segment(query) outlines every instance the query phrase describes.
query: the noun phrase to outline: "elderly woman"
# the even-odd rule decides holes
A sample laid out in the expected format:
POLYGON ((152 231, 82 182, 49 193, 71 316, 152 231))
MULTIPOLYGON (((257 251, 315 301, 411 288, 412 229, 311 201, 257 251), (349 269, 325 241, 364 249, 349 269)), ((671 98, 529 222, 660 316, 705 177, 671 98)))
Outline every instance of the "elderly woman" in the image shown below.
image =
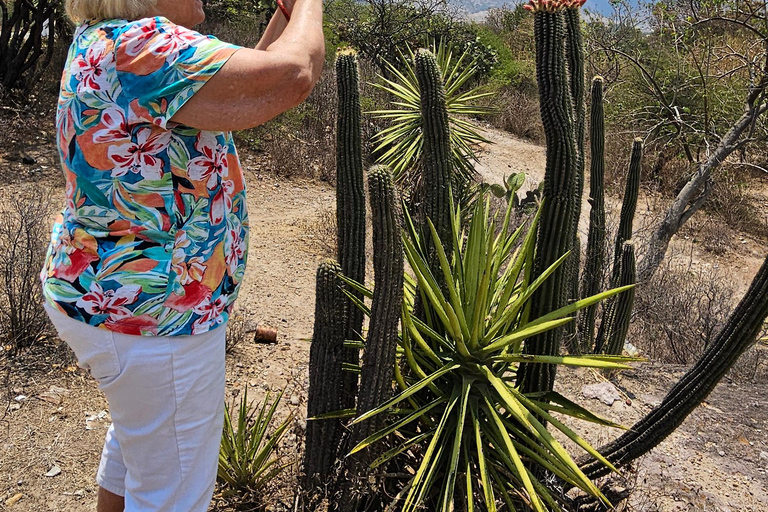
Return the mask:
POLYGON ((323 63, 322 0, 283 0, 255 49, 245 49, 200 34, 190 29, 204 20, 201 0, 66 0, 67 11, 78 26, 63 75, 57 117, 57 139, 66 182, 66 207, 54 227, 48 256, 42 275, 46 308, 62 339, 72 347, 81 366, 89 368, 109 402, 113 424, 108 430, 97 476, 99 491, 98 511, 153 511, 204 512, 208 507, 214 487, 223 416, 225 326, 243 277, 248 243, 248 222, 243 175, 230 131, 256 126, 303 101, 317 82, 323 63))

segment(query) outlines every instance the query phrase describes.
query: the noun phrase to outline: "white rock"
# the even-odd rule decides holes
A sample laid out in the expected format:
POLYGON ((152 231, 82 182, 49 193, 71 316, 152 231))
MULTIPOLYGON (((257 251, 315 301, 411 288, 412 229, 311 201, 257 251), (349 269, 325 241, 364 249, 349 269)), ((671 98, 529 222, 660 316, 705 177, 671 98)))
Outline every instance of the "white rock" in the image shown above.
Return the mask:
POLYGON ((54 465, 45 475, 47 477, 54 477, 60 474, 61 474, 62 470, 58 466, 54 465))
POLYGON ((615 402, 621 400, 621 396, 615 386, 609 382, 602 382, 600 383, 590 384, 583 387, 581 391, 583 396, 586 398, 596 399, 610 406, 615 402))

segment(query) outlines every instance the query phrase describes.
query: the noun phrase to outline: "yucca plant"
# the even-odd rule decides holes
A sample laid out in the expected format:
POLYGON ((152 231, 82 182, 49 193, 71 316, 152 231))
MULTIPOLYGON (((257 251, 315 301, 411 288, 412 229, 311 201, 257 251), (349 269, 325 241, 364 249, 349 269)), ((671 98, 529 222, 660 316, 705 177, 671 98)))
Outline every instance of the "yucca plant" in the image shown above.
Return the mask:
MULTIPOLYGON (((369 112, 376 117, 388 120, 392 125, 373 136, 378 163, 389 165, 397 182, 408 185, 413 191, 420 175, 420 164, 423 146, 422 117, 420 110, 420 91, 413 62, 415 53, 409 48, 407 58, 401 54, 399 64, 385 63, 393 76, 392 80, 379 76, 380 82, 372 85, 393 95, 392 109, 369 112)), ((465 52, 457 58, 446 44, 442 43, 432 45, 431 50, 443 75, 446 102, 449 118, 453 165, 457 179, 462 182, 456 184, 459 190, 475 176, 473 163, 476 159, 474 148, 478 143, 489 143, 464 116, 474 116, 488 113, 489 109, 476 105, 476 101, 493 93, 482 92, 477 87, 462 89, 477 73, 476 61, 465 52)))
POLYGON ((234 417, 229 405, 225 405, 225 416, 219 456, 218 473, 218 481, 225 489, 225 494, 232 494, 260 502, 267 487, 281 472, 293 463, 287 462, 277 453, 277 447, 294 417, 290 416, 277 426, 273 426, 276 411, 284 392, 279 393, 270 404, 270 392, 261 404, 256 406, 249 402, 246 387, 241 397, 236 417, 234 417))
POLYGON ((568 256, 564 256, 538 277, 532 277, 538 214, 526 231, 524 225, 512 232, 509 228, 512 206, 508 206, 499 235, 489 213, 488 200, 477 201, 467 232, 460 233, 458 211, 453 224, 453 258, 449 262, 433 228, 432 233, 440 260, 446 294, 430 271, 414 224, 406 217, 409 232, 404 238, 405 255, 414 275, 407 278, 395 378, 401 392, 382 405, 355 418, 353 424, 384 413, 392 416, 388 425, 353 447, 352 454, 377 442, 385 442, 390 449, 372 463, 376 467, 399 456, 399 467, 409 466, 412 476, 405 486, 398 511, 409 512, 423 509, 447 512, 454 510, 483 511, 530 509, 538 511, 558 510, 562 498, 553 494, 539 479, 543 474, 556 477, 607 503, 599 489, 582 473, 569 453, 544 426, 545 421, 589 454, 614 469, 594 448, 558 418, 565 415, 613 427, 619 426, 598 417, 557 393, 524 395, 515 385, 516 369, 521 362, 613 369, 625 369, 628 358, 609 356, 535 356, 521 353, 527 338, 570 322, 575 311, 630 288, 618 288, 574 303, 539 318, 529 319, 530 297, 568 256), (424 305, 424 321, 412 315, 416 293, 424 305))

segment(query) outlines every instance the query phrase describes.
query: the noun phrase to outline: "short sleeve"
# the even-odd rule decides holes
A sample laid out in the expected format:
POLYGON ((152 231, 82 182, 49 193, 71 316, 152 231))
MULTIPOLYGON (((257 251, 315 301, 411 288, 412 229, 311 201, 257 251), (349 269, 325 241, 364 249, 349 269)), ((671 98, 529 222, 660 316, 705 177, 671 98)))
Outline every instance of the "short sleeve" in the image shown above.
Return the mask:
POLYGON ((138 119, 164 128, 173 116, 227 61, 241 47, 223 42, 211 36, 205 36, 192 30, 176 25, 161 16, 132 22, 115 34, 115 53, 117 76, 126 100, 130 105, 131 111, 138 119))

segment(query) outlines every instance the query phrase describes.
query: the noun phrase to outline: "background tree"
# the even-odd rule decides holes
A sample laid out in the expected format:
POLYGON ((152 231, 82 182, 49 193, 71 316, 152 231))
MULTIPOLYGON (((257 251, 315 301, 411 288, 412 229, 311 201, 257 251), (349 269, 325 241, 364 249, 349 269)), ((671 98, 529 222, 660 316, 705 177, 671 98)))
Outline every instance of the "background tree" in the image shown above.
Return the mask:
POLYGON ((29 88, 38 80, 53 58, 57 31, 68 32, 67 23, 63 14, 63 6, 61 0, 0 0, 0 91, 18 88, 29 88))
POLYGON ((621 14, 607 24, 592 23, 590 33, 592 65, 626 80, 634 94, 623 96, 621 104, 616 106, 628 113, 645 135, 648 146, 658 148, 657 171, 670 159, 681 157, 692 170, 675 188, 675 197, 648 241, 645 256, 639 264, 639 279, 647 279, 662 262, 671 239, 690 218, 705 205, 713 190, 714 172, 725 163, 759 168, 768 132, 763 114, 768 110, 766 91, 768 87, 768 22, 765 3, 748 0, 685 2, 672 0, 655 4, 646 18, 621 14), (622 74, 619 61, 631 64, 632 73, 622 74), (643 27, 652 29, 645 35, 639 31, 643 27))

